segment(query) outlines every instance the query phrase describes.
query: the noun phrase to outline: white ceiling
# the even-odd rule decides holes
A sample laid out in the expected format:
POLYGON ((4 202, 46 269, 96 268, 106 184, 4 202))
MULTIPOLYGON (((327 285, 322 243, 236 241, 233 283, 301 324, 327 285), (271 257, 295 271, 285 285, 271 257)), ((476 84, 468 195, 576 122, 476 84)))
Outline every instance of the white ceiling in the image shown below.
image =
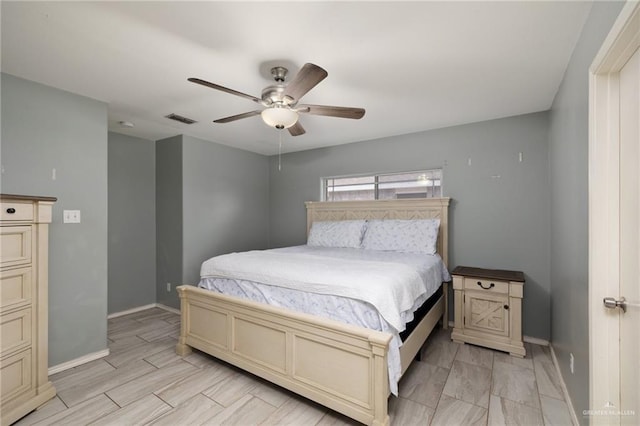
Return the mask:
POLYGON ((283 152, 288 152, 371 139, 544 110, 550 107, 591 6, 591 2, 334 2, 17 2, 1 1, 2 71, 109 103, 109 130, 153 140, 184 134, 264 154, 278 153, 278 131, 266 126, 258 116, 226 124, 214 124, 211 120, 257 109, 252 101, 187 82, 187 77, 197 77, 258 97, 264 87, 272 83, 268 69, 277 64, 290 68, 290 77, 307 61, 327 69, 329 76, 303 98, 302 103, 363 107, 367 114, 360 120, 303 115, 300 120, 308 133, 294 138, 283 131, 283 152), (188 126, 163 118, 173 112, 199 121, 188 126), (136 123, 133 129, 122 129, 117 123, 122 120, 136 123))

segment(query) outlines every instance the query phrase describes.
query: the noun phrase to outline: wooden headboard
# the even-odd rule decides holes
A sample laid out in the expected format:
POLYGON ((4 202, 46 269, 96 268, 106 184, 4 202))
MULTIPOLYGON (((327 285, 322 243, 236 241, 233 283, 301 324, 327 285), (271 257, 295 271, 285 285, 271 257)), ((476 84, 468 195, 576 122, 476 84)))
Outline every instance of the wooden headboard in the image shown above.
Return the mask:
POLYGON ((306 202, 307 214, 307 235, 314 221, 329 221, 371 219, 419 219, 440 218, 440 224, 437 248, 437 252, 441 257, 446 265, 448 265, 448 210, 450 198, 444 198, 411 199, 393 200, 357 201, 323 202, 306 202))

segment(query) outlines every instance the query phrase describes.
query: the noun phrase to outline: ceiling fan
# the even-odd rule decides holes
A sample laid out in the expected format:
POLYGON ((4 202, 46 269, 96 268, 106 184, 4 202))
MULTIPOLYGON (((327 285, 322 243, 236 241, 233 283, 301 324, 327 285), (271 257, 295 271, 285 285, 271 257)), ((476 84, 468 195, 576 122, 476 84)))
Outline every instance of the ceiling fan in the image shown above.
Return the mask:
POLYGON ((298 120, 298 114, 306 114, 344 118, 359 119, 365 115, 365 109, 357 108, 321 105, 298 104, 300 99, 328 75, 327 71, 316 65, 307 62, 289 83, 285 84, 284 80, 288 72, 287 68, 281 66, 273 67, 271 73, 277 83, 264 88, 260 98, 231 89, 197 78, 188 78, 188 81, 248 99, 267 108, 251 111, 215 120, 214 123, 227 123, 254 116, 260 115, 266 124, 277 129, 287 129, 292 136, 298 136, 304 134, 305 130, 298 120))

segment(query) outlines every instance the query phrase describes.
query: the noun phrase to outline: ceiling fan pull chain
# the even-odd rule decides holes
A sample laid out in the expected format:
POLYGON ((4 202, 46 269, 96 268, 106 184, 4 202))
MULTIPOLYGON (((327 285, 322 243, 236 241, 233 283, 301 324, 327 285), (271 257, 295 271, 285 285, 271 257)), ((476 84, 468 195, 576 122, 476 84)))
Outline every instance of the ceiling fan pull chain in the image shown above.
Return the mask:
POLYGON ((282 130, 280 130, 278 131, 279 137, 279 143, 278 162, 278 170, 281 171, 281 157, 282 139, 282 130))

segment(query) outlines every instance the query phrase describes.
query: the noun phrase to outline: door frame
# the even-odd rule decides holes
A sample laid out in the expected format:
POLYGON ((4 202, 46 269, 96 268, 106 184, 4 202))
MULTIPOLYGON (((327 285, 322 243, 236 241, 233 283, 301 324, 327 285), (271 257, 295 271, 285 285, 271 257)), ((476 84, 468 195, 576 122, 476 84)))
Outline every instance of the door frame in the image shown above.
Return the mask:
POLYGON ((619 184, 619 71, 640 46, 640 1, 627 1, 589 69, 589 268, 589 350, 590 424, 619 424, 620 389, 619 313, 615 310, 605 309, 602 301, 604 297, 619 297, 619 203, 620 199, 619 184))

